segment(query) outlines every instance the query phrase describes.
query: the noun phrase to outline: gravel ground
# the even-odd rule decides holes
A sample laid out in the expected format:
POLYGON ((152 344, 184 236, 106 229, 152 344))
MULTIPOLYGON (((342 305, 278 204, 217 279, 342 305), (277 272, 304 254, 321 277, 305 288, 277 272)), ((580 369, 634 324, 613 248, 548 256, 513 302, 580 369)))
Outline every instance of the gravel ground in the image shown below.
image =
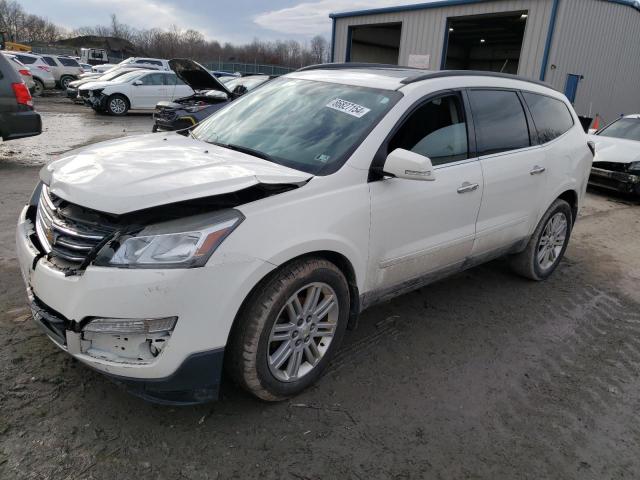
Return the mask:
MULTIPOLYGON (((640 478, 640 290, 640 206, 626 199, 591 191, 563 263, 549 281, 534 284, 513 275, 501 259, 370 309, 362 317, 358 330, 349 333, 330 370, 316 386, 289 402, 269 405, 252 398, 230 385, 225 385, 222 402, 182 409, 151 405, 129 395, 58 350, 31 322, 12 243, 14 221, 36 182, 37 169, 25 166, 31 146, 27 140, 0 145, 0 152, 11 150, 24 152, 0 163, 0 468, 2 479, 94 479, 133 478, 184 479, 454 478, 477 479, 631 479, 640 478)), ((92 125, 96 135, 104 135, 97 122, 109 124, 108 135, 122 133, 122 121, 72 108, 67 112, 69 124, 92 125)), ((125 120, 147 132, 148 116, 125 120)), ((53 128, 38 139, 46 155, 53 128)), ((73 145, 87 134, 69 132, 68 145, 73 145)), ((53 110, 44 118, 58 118, 53 110)))

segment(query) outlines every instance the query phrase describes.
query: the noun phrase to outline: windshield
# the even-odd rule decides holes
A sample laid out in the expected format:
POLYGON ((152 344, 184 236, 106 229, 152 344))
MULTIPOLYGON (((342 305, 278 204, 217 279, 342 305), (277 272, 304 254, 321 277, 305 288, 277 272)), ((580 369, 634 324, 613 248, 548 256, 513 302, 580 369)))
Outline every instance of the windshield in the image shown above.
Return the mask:
POLYGON ((232 102, 201 123, 192 133, 195 138, 208 142, 252 151, 270 161, 313 174, 326 174, 334 172, 342 165, 364 137, 402 96, 400 92, 283 77, 272 81, 232 102))
MULTIPOLYGON (((114 69, 109 71, 103 75, 98 78, 102 81, 108 81, 120 76, 122 76, 128 73, 132 73, 132 72, 128 72, 125 70, 118 69, 114 69)), ((133 72, 135 73, 140 73, 138 72, 133 72)))
POLYGON ((630 140, 640 141, 640 119, 630 118, 622 118, 610 125, 600 132, 598 134, 599 136, 625 139, 630 140))
POLYGON ((235 78, 226 82, 224 82, 226 87, 231 91, 232 91, 239 85, 246 87, 249 91, 265 82, 269 79, 268 76, 255 76, 251 77, 243 77, 235 78))
POLYGON ((133 71, 117 77, 115 83, 126 83, 142 75, 148 73, 145 71, 133 71))

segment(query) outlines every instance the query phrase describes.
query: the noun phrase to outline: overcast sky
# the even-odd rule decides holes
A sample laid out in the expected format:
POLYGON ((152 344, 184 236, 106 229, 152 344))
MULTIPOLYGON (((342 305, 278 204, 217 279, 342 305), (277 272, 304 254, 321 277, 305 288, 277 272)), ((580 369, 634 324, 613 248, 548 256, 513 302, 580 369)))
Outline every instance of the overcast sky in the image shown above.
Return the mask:
POLYGON ((331 23, 328 13, 424 2, 428 0, 241 0, 227 1, 193 0, 18 0, 29 13, 35 13, 69 29, 108 23, 110 14, 115 13, 121 22, 140 29, 156 27, 167 28, 173 24, 183 29, 192 28, 199 30, 208 38, 223 42, 244 43, 249 42, 255 37, 263 39, 292 38, 304 41, 319 33, 330 39, 331 23))

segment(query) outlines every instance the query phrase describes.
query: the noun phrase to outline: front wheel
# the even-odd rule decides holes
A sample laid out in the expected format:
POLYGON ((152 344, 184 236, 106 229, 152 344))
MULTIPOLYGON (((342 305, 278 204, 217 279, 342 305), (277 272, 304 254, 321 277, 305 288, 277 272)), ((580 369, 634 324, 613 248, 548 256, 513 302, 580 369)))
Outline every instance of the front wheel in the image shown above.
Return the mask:
POLYGON ((234 380, 251 393, 264 400, 273 401, 283 400, 299 393, 312 384, 320 377, 338 348, 347 326, 350 304, 350 296, 347 280, 339 269, 332 263, 320 258, 311 258, 292 262, 281 269, 251 295, 239 316, 229 343, 227 369, 234 380))
POLYGON ((115 94, 110 96, 107 100, 106 105, 106 109, 109 114, 116 116, 123 116, 128 112, 129 108, 129 103, 126 97, 119 94, 115 94))
POLYGON ((512 257, 511 266, 516 273, 533 280, 539 281, 548 278, 557 267, 563 257, 568 245, 573 223, 573 216, 572 209, 566 201, 557 199, 544 214, 527 245, 524 251, 512 257))
POLYGON ((60 79, 60 85, 63 90, 66 90, 70 82, 74 81, 75 79, 74 77, 68 76, 62 76, 60 79))

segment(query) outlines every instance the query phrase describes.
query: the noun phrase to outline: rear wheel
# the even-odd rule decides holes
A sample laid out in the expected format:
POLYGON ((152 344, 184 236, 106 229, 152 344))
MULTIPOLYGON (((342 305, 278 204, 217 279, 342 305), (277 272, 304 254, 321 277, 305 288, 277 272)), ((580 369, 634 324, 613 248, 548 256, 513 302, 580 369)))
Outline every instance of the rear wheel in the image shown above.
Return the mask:
POLYGON ((312 384, 320 377, 338 348, 347 326, 350 299, 347 281, 341 271, 333 264, 323 259, 306 259, 291 263, 275 274, 266 284, 251 295, 239 317, 228 347, 227 369, 235 381, 251 393, 264 400, 273 401, 282 400, 299 393, 312 384))
POLYGON ((557 199, 543 216, 535 230, 524 251, 512 257, 511 266, 515 272, 525 277, 538 281, 548 278, 557 267, 565 253, 569 240, 573 223, 572 209, 566 201, 557 199))
POLYGON ((33 79, 35 84, 33 92, 33 96, 38 97, 42 96, 44 92, 45 88, 44 84, 43 83, 40 79, 35 78, 33 79))
POLYGON ((75 80, 74 77, 68 76, 62 76, 60 79, 60 85, 63 90, 66 90, 67 86, 68 88, 69 83, 75 80))
POLYGON ((122 95, 118 94, 114 94, 107 99, 106 106, 107 111, 112 115, 119 116, 125 115, 129 109, 129 103, 127 99, 122 95))

